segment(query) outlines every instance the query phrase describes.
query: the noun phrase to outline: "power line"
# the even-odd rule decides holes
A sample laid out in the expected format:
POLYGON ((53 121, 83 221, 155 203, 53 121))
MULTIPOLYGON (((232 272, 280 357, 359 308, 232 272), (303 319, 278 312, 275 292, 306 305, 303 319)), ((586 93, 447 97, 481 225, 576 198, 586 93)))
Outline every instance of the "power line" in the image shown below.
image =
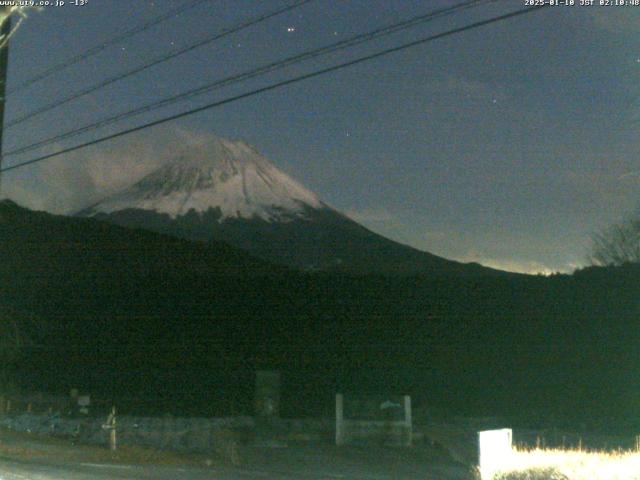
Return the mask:
POLYGON ((237 95, 177 114, 134 127, 49 154, 41 156, 25 162, 0 169, 0 173, 16 169, 75 151, 155 126, 195 114, 236 101, 257 95, 289 85, 330 73, 426 43, 449 36, 530 13, 547 7, 549 5, 540 5, 526 8, 460 27, 403 44, 336 65, 302 75, 241 94, 237 95))
POLYGON ((122 120, 185 100, 237 82, 263 75, 312 58, 331 53, 407 29, 428 21, 487 3, 492 3, 498 0, 471 0, 451 7, 441 9, 413 17, 407 20, 380 28, 366 33, 353 36, 318 49, 309 50, 304 52, 257 68, 240 74, 234 75, 177 95, 136 108, 79 128, 6 152, 5 157, 20 154, 106 126, 122 120))
POLYGON ((99 53, 112 46, 147 30, 163 22, 181 14, 203 3, 212 0, 192 0, 184 4, 148 21, 96 46, 90 48, 81 53, 47 69, 7 91, 7 95, 20 91, 60 71, 78 63, 99 53))
POLYGON ((149 62, 123 73, 113 76, 98 84, 87 88, 65 98, 39 108, 17 118, 6 124, 7 129, 46 112, 101 89, 111 84, 142 72, 152 67, 165 62, 232 34, 292 10, 314 0, 301 0, 296 3, 257 17, 237 25, 231 28, 207 37, 174 52, 157 57, 149 62))

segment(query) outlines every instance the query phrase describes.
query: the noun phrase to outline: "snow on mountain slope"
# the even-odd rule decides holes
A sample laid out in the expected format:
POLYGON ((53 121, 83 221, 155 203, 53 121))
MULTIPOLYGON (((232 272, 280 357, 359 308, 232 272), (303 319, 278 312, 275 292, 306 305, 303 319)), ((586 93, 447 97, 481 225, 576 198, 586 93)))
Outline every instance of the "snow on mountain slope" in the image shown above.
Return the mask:
POLYGON ((142 229, 199 242, 217 241, 227 243, 269 262, 306 271, 342 271, 358 274, 412 275, 427 273, 431 275, 479 275, 492 272, 478 265, 464 265, 395 242, 370 231, 324 203, 313 193, 278 169, 245 142, 215 139, 166 164, 123 191, 77 213, 131 228, 142 229))
POLYGON ((278 169, 254 149, 244 142, 217 138, 184 156, 171 161, 122 192, 92 206, 82 214, 90 216, 100 213, 107 214, 127 209, 148 210, 168 215, 173 219, 184 215, 193 210, 199 213, 204 213, 211 209, 219 209, 221 214, 219 221, 232 218, 257 219, 268 221, 283 221, 303 217, 307 208, 318 209, 327 208, 316 195, 278 169))

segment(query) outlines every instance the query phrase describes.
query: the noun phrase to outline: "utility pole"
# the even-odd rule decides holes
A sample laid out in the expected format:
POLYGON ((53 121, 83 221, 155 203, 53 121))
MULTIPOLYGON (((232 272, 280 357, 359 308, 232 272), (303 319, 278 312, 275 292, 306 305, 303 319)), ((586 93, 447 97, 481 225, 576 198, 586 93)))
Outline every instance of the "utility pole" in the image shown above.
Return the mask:
POLYGON ((9 53, 9 47, 8 38, 11 32, 11 6, 2 6, 0 9, 0 20, 2 24, 0 31, 0 38, 5 45, 0 49, 0 199, 2 191, 2 163, 4 119, 5 108, 6 100, 5 96, 6 90, 7 76, 9 53))

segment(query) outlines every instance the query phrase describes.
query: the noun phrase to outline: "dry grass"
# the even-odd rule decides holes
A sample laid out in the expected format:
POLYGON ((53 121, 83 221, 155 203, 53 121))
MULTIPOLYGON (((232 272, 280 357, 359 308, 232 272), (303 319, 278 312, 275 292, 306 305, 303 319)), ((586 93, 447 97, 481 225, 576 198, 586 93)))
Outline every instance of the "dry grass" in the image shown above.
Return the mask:
POLYGON ((521 450, 515 449, 509 459, 505 457, 505 463, 500 472, 494 475, 493 480, 640 480, 640 452, 631 451, 607 452, 576 450, 545 449, 521 450))
POLYGON ((191 455, 138 446, 119 446, 115 453, 104 447, 78 444, 66 440, 0 429, 0 456, 26 460, 32 460, 52 462, 60 462, 134 464, 209 466, 217 464, 239 464, 240 460, 237 441, 230 435, 223 435, 217 443, 218 447, 211 455, 191 455))
POLYGON ((240 453, 240 442, 238 434, 232 431, 222 430, 224 431, 217 432, 214 437, 215 451, 217 457, 234 466, 238 466, 242 463, 240 453))

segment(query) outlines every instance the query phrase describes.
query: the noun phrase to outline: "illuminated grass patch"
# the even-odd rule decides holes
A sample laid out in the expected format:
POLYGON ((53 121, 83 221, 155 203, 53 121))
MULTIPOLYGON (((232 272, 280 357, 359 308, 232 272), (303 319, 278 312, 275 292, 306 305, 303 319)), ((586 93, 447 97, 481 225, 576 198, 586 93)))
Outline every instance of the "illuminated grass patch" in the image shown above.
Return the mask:
POLYGON ((548 450, 539 449, 529 450, 522 450, 514 449, 511 455, 504 459, 499 472, 494 474, 493 480, 640 480, 640 452, 606 452, 552 449, 548 450))

